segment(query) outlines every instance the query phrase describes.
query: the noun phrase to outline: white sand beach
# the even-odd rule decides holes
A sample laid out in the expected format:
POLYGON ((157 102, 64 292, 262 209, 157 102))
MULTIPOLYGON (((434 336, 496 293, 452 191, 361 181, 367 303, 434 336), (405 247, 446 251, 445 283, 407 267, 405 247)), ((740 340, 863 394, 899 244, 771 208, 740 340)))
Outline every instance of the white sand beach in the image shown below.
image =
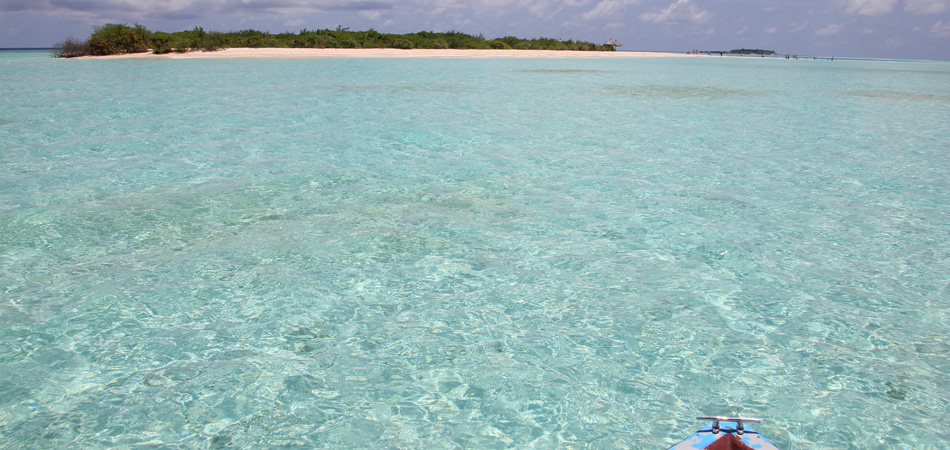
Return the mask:
POLYGON ((683 53, 619 51, 567 51, 545 50, 474 50, 452 49, 416 49, 408 50, 387 48, 355 49, 271 48, 229 48, 216 51, 198 51, 183 53, 173 53, 158 55, 150 53, 143 53, 86 57, 98 59, 254 59, 323 59, 346 58, 620 58, 643 57, 677 57, 700 56, 683 53))

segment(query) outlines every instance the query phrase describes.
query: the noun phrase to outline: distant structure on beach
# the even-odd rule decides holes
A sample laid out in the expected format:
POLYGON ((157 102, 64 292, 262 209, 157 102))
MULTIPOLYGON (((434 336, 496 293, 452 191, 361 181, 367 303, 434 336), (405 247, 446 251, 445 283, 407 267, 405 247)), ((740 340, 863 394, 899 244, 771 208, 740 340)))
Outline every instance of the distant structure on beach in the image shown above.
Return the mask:
POLYGON ((623 45, 616 40, 610 39, 603 44, 604 46, 615 47, 620 47, 623 45))

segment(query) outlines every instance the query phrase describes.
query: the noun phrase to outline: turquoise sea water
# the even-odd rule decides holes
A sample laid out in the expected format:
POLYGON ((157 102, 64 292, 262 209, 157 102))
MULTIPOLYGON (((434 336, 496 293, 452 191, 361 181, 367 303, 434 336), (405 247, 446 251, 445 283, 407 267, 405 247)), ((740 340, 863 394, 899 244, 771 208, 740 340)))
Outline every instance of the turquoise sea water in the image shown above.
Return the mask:
POLYGON ((118 61, 54 60, 42 52, 0 52, 0 448, 521 448, 664 449, 699 426, 697 414, 738 414, 765 419, 758 428, 783 449, 948 449, 950 437, 950 64, 714 58, 595 60, 230 60, 118 61))

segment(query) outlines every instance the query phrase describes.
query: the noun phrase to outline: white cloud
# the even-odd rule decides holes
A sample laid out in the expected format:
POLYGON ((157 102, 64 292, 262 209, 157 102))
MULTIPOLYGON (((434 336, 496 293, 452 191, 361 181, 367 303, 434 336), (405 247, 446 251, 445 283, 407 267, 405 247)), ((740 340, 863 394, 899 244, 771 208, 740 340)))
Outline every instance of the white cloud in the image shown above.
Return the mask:
POLYGON ((888 14, 892 12, 902 3, 905 11, 920 15, 939 14, 950 10, 950 0, 838 0, 838 2, 848 14, 872 16, 880 16, 888 14))
POLYGON ((678 23, 689 22, 699 24, 706 22, 714 15, 710 12, 702 10, 689 0, 678 0, 663 10, 644 13, 639 16, 642 21, 660 23, 678 23))
POLYGON ((749 30, 749 26, 745 26, 735 32, 736 35, 740 35, 745 33, 749 30))
POLYGON ((623 4, 617 0, 603 0, 597 4, 594 8, 586 12, 582 15, 585 19, 590 20, 605 18, 615 14, 623 4))
POLYGON ((905 42, 903 39, 897 38, 888 38, 885 42, 885 46, 890 48, 894 48, 902 46, 905 42))
POLYGON ((447 8, 462 9, 481 12, 490 11, 500 11, 516 9, 523 9, 542 8, 551 10, 559 8, 563 5, 572 6, 581 6, 589 3, 589 0, 420 0, 416 1, 386 0, 396 3, 417 3, 431 5, 438 8, 447 8))
POLYGON ((530 5, 528 8, 529 12, 538 17, 547 20, 551 19, 562 9, 558 2, 552 5, 545 1, 539 0, 530 5))
POLYGON ((836 24, 831 24, 826 27, 816 31, 815 34, 821 36, 827 36, 832 35, 839 32, 842 27, 836 24))
MULTIPOLYGON (((589 4, 591 0, 412 0, 408 1, 402 0, 374 0, 378 1, 390 1, 399 4, 417 4, 423 6, 428 11, 433 11, 437 13, 427 15, 441 15, 448 11, 454 11, 467 17, 474 15, 486 15, 499 17, 518 10, 525 10, 538 17, 547 20, 552 20, 567 7, 575 8, 589 4)), ((632 4, 637 2, 630 0, 611 0, 621 4, 632 4)))
POLYGON ((122 21, 130 20, 183 19, 195 18, 215 13, 238 14, 284 14, 309 12, 382 10, 394 8, 393 0, 192 0, 158 0, 150 2, 142 2, 123 0, 100 0, 94 1, 72 0, 0 0, 0 11, 38 11, 49 13, 93 17, 122 17, 122 21))
POLYGON ((789 24, 790 28, 791 26, 792 33, 797 33, 803 30, 808 27, 809 23, 810 22, 804 21, 806 22, 794 22, 789 24))
POLYGON ((360 14, 363 17, 369 20, 379 20, 382 15, 382 13, 378 10, 370 10, 368 11, 361 11, 360 14))
POLYGON ((775 27, 767 27, 763 29, 763 32, 767 34, 773 34, 777 32, 779 28, 775 27))
POLYGON ((896 5, 898 0, 843 0, 842 2, 846 12, 850 14, 876 16, 887 14, 893 11, 896 5))
POLYGON ((930 30, 929 32, 932 36, 940 38, 945 38, 950 37, 950 23, 944 24, 943 21, 938 21, 930 30))
POLYGON ((369 20, 383 20, 392 15, 386 12, 391 11, 408 21, 423 14, 427 17, 451 15, 445 18, 457 27, 459 18, 470 19, 478 16, 505 17, 525 12, 546 20, 553 20, 567 9, 590 8, 596 5, 590 15, 617 21, 623 7, 637 3, 642 0, 149 0, 0 0, 0 14, 7 12, 38 12, 65 17, 80 18, 90 23, 143 21, 152 23, 170 20, 197 22, 206 17, 225 16, 259 19, 266 17, 277 18, 282 22, 298 20, 303 16, 318 13, 352 13, 369 20))
POLYGON ((588 20, 604 19, 612 17, 619 13, 623 8, 624 6, 638 3, 638 1, 624 0, 601 0, 594 8, 582 14, 583 17, 588 20))
POLYGON ((950 0, 904 0, 905 6, 904 10, 916 14, 922 15, 935 14, 939 14, 944 12, 950 10, 950 0))

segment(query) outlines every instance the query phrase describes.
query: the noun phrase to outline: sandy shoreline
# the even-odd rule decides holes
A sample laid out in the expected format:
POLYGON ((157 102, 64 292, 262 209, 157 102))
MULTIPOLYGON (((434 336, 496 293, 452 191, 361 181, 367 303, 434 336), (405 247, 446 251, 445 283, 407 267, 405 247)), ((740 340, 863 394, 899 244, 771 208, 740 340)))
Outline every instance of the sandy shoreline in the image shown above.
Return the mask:
POLYGON ((617 51, 612 52, 590 51, 519 50, 471 50, 449 49, 418 49, 408 50, 384 48, 374 49, 322 49, 300 48, 229 48, 211 52, 200 51, 184 53, 172 53, 161 55, 149 53, 85 57, 95 59, 329 59, 352 58, 620 58, 643 57, 679 57, 698 56, 681 53, 617 51))

